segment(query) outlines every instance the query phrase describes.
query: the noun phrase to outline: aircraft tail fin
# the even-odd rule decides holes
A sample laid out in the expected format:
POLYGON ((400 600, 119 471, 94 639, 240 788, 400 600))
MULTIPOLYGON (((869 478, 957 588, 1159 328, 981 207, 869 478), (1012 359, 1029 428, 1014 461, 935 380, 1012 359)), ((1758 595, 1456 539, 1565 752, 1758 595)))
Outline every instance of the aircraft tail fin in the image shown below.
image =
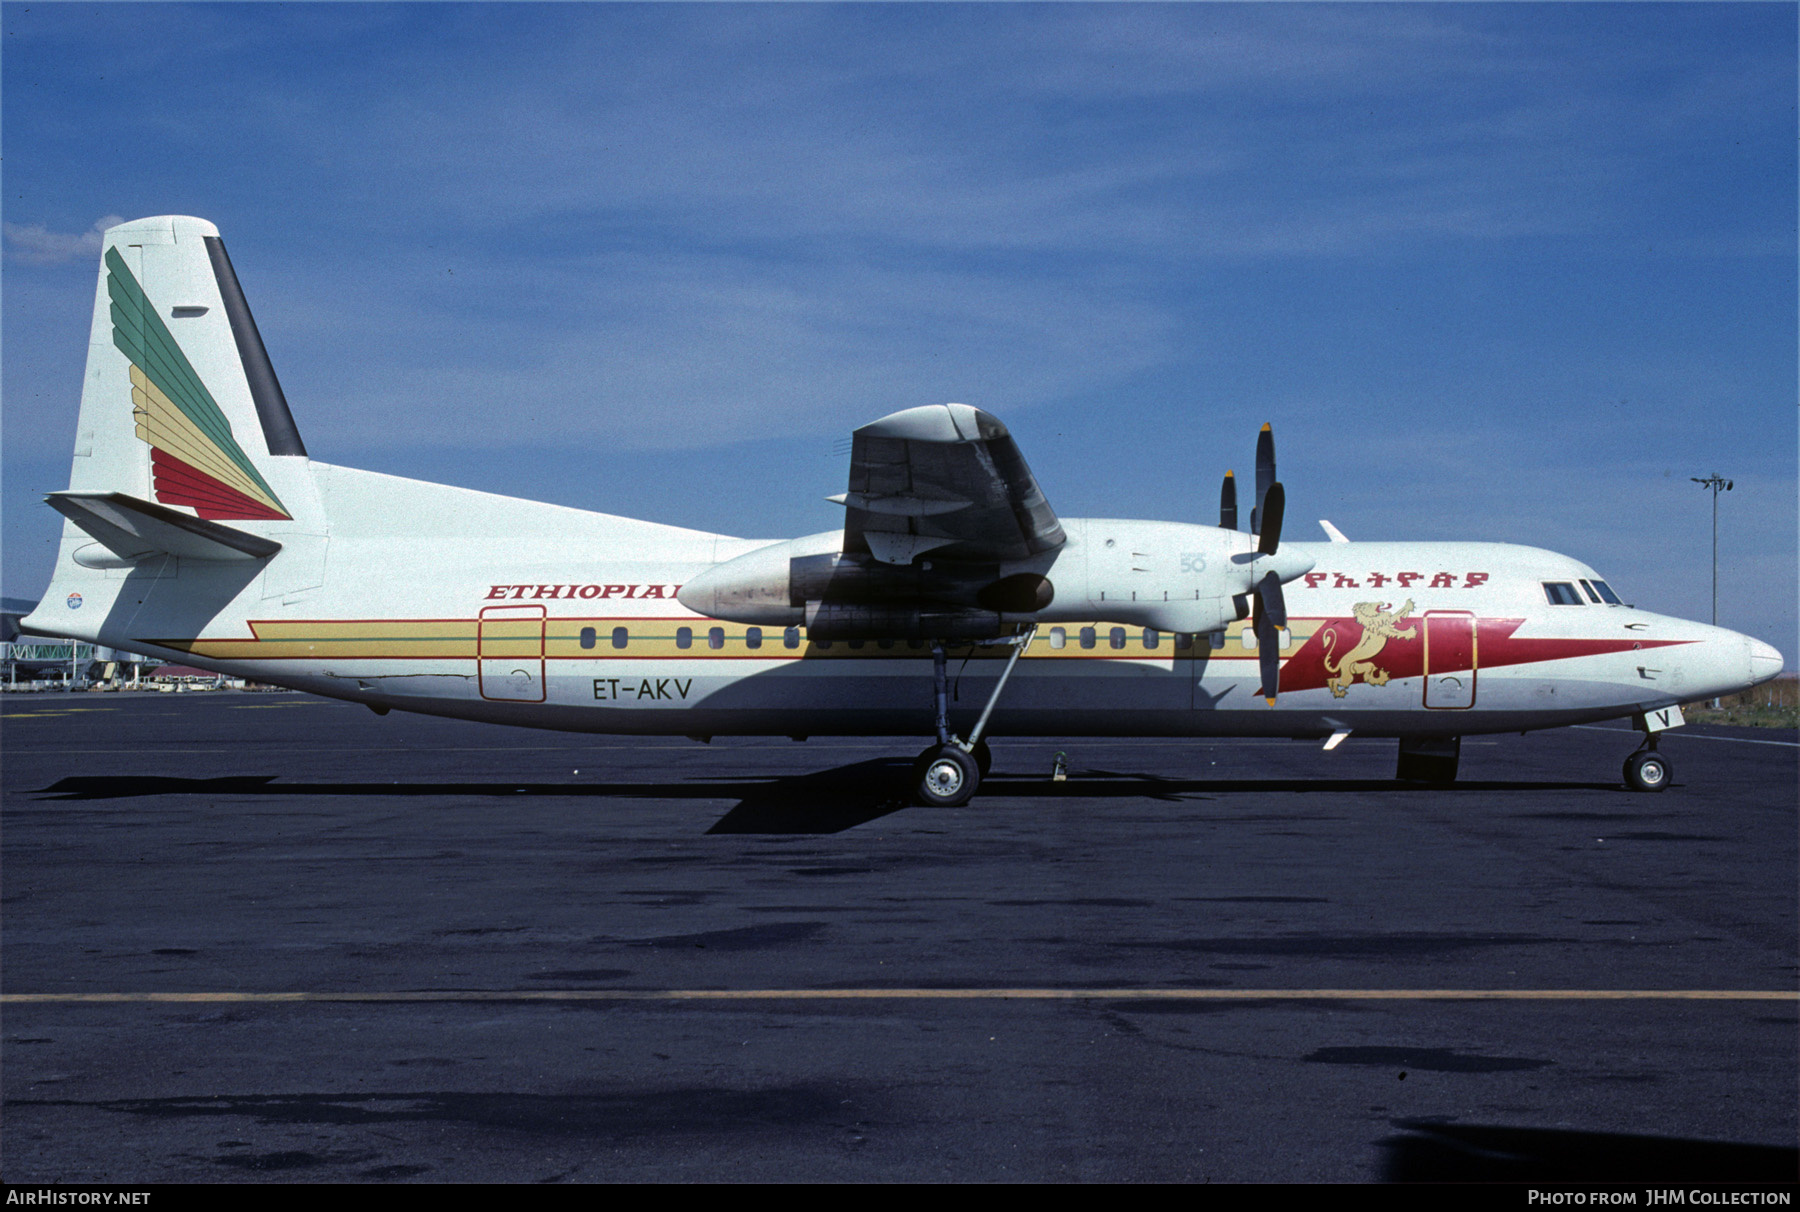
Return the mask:
POLYGON ((304 468, 306 452, 216 226, 201 219, 164 215, 118 225, 105 232, 70 485, 72 494, 119 493, 153 505, 194 511, 202 520, 278 523, 298 521, 313 497, 304 468))

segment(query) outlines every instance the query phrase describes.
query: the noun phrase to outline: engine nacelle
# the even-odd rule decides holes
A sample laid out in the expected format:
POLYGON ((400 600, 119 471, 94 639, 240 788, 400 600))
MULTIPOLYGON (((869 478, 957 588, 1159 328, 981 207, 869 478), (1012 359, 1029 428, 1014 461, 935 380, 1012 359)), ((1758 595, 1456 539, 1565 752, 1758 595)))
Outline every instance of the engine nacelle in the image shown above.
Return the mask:
POLYGON ((799 625, 805 621, 804 597, 796 604, 790 591, 791 564, 797 559, 826 555, 839 549, 842 532, 826 532, 764 547, 716 565, 691 579, 676 594, 678 602, 698 614, 727 621, 777 628, 799 625))
POLYGON ((999 634, 1000 619, 1029 622, 1055 599, 1051 581, 1038 572, 1020 571, 1002 576, 1002 565, 928 560, 902 565, 887 564, 866 554, 842 552, 837 531, 762 547, 691 577, 676 595, 684 607, 709 617, 766 627, 813 626, 822 604, 827 628, 855 627, 855 634, 840 638, 951 638, 999 634), (883 619, 891 621, 896 630, 880 631, 883 619))

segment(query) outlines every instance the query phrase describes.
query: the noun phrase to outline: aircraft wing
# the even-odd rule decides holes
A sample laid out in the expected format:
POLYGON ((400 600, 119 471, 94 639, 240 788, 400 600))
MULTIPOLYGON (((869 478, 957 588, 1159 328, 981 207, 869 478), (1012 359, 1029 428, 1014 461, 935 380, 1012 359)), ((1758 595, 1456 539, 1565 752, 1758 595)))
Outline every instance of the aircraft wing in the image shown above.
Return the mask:
POLYGON ((884 564, 908 565, 919 555, 935 551, 950 560, 984 562, 1016 561, 1057 549, 1066 541, 1064 531, 1004 424, 970 405, 947 404, 917 407, 896 413, 853 431, 848 492, 832 499, 847 507, 843 551, 847 554, 867 553, 884 564))

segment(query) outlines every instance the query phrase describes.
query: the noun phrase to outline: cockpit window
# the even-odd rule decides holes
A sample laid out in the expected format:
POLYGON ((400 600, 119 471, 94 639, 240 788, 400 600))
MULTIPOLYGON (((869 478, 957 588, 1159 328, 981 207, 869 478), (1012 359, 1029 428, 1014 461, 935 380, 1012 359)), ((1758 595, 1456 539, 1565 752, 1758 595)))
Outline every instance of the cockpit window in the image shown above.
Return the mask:
POLYGON ((1592 583, 1602 599, 1609 605, 1623 605, 1622 601, 1610 588, 1606 582, 1596 579, 1592 583))
POLYGON ((1543 586, 1549 603, 1555 605, 1582 605, 1583 603, 1573 584, 1566 582, 1544 582, 1543 586))
POLYGON ((1590 584, 1588 580, 1583 579, 1578 582, 1590 601, 1597 604, 1601 602, 1601 599, 1590 584))

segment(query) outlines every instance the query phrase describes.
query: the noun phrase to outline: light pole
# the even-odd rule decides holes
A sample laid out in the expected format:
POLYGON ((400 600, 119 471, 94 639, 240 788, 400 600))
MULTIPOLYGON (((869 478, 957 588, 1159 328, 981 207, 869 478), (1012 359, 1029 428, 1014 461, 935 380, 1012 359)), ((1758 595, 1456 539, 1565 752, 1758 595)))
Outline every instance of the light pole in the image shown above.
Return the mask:
POLYGON ((1713 539, 1712 578, 1712 625, 1717 626, 1717 574, 1718 496, 1721 491, 1730 491, 1734 485, 1732 481, 1723 479, 1715 472, 1710 478, 1704 479, 1690 477, 1691 481, 1710 489, 1713 497, 1713 516, 1712 525, 1713 539))

